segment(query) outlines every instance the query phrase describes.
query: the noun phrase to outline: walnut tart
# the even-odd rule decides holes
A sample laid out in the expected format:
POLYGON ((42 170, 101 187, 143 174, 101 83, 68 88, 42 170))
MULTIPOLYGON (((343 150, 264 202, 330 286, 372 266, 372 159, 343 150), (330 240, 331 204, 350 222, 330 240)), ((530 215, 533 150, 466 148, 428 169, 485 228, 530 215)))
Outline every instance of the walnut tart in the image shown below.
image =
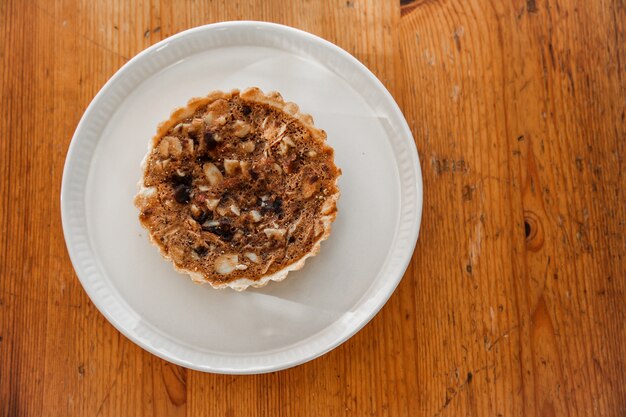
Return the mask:
POLYGON ((216 288, 230 287, 236 290, 262 286, 271 281, 281 281, 292 271, 302 268, 306 259, 319 253, 321 242, 329 237, 337 212, 336 203, 340 195, 337 182, 341 172, 334 162, 334 150, 326 143, 326 132, 315 127, 311 116, 300 113, 297 104, 284 101, 279 93, 273 92, 265 94, 257 88, 250 88, 242 91, 214 92, 205 97, 191 99, 185 107, 175 110, 167 121, 160 124, 142 164, 143 174, 134 202, 140 213, 138 218, 163 257, 171 261, 175 269, 188 275, 197 283, 207 283, 216 288))

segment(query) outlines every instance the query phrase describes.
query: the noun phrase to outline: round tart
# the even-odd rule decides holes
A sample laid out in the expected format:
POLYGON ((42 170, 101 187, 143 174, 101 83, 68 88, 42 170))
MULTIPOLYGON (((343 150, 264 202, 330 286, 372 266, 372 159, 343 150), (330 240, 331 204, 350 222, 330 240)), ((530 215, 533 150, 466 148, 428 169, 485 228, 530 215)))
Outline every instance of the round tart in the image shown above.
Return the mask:
POLYGON ((262 286, 271 280, 280 281, 291 271, 302 268, 306 259, 318 253, 321 242, 329 236, 337 212, 336 203, 339 196, 337 181, 341 172, 334 164, 332 148, 327 145, 325 132, 314 127, 311 116, 299 113, 298 106, 284 101, 277 92, 264 94, 256 87, 244 91, 214 92, 205 97, 191 99, 186 106, 173 112, 169 119, 160 125, 142 164, 143 177, 134 203, 140 211, 139 220, 148 231, 151 240, 178 271, 189 274, 194 281, 209 284, 216 288, 230 287, 237 290, 262 286))

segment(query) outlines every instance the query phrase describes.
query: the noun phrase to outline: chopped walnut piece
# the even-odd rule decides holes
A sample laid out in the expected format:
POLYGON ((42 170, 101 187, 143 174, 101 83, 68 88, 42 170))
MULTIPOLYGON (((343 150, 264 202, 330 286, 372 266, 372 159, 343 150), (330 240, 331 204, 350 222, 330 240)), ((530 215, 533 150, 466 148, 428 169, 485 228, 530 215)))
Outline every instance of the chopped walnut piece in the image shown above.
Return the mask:
POLYGON ((220 201, 220 199, 207 199, 205 202, 207 206, 210 210, 215 210, 215 209, 218 205, 220 201))
POLYGON ((251 128, 250 124, 240 120, 236 120, 233 126, 234 128, 234 135, 240 138, 242 138, 246 136, 250 133, 252 128, 251 128))
POLYGON ((296 146, 294 142, 293 141, 290 136, 286 135, 284 136, 283 137, 283 142, 290 147, 294 147, 296 146))
POLYGON ((255 210, 251 210, 249 214, 251 221, 255 222, 255 223, 260 221, 262 217, 259 211, 255 210))
POLYGON ((204 122, 203 119, 199 118, 194 118, 192 121, 191 126, 191 130, 195 132, 197 132, 201 130, 204 126, 204 122))
POLYGON ((182 145, 180 141, 177 137, 171 136, 165 136, 161 141, 159 145, 158 150, 159 154, 163 157, 173 156, 176 157, 180 156, 182 152, 182 145))
POLYGON ((286 231, 285 229, 269 228, 265 228, 263 231, 268 238, 273 239, 279 240, 283 238, 285 235, 286 231))
POLYGON ((214 186, 220 184, 223 180, 223 175, 216 166, 212 163, 207 163, 203 165, 203 171, 206 177, 210 184, 214 186))
POLYGON ((224 162, 224 167, 226 175, 231 176, 235 175, 240 169, 240 164, 238 160, 230 159, 225 159, 224 162))
POLYGON ((219 257, 215 260, 215 269, 218 274, 224 275, 229 274, 235 270, 238 264, 238 255, 234 254, 226 254, 219 257))
POLYGON ((283 171, 281 167, 276 163, 275 162, 272 166, 273 170, 279 175, 282 175, 283 171))
POLYGON ((242 143, 241 144, 242 149, 247 153, 251 153, 254 152, 255 148, 255 144, 254 141, 250 140, 242 143))
POLYGON ((207 125, 211 125, 215 118, 215 113, 213 112, 209 112, 203 116, 203 120, 207 125))
POLYGON ((259 263, 259 257, 253 252, 248 252, 244 253, 244 256, 252 262, 255 263, 259 263))
POLYGON ((311 198, 319 189, 319 185, 316 181, 318 180, 311 181, 311 179, 307 179, 303 181, 301 188, 302 196, 306 199, 311 198))
POLYGON ((249 170, 250 170, 250 162, 246 161, 240 161, 240 168, 242 173, 244 177, 249 178, 251 177, 249 170))

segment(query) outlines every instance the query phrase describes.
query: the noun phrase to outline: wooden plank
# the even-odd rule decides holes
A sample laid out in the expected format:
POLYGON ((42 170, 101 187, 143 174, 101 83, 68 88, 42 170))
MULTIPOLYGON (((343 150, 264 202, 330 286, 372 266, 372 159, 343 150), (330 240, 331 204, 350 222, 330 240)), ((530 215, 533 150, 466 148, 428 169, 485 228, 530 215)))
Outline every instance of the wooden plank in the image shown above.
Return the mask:
POLYGON ((624 53, 623 30, 624 10, 616 4, 597 4, 580 7, 574 2, 423 2, 405 6, 400 33, 403 61, 403 85, 413 91, 401 96, 408 119, 412 123, 423 163, 427 204, 418 256, 425 256, 428 267, 417 269, 416 280, 425 290, 418 292, 417 306, 461 322, 438 327, 432 320, 416 330, 438 361, 421 361, 418 371, 426 382, 427 413, 454 415, 618 415, 624 412, 624 308, 618 304, 624 293, 624 268, 613 260, 614 252, 623 250, 624 183, 619 171, 623 153, 624 71, 620 63, 624 53))
POLYGON ((38 208, 47 201, 54 181, 47 162, 53 146, 46 124, 50 120, 47 114, 53 93, 50 83, 50 67, 44 64, 54 53, 45 46, 44 37, 50 26, 44 19, 30 13, 32 8, 15 3, 3 2, 0 6, 0 39, 2 62, 2 82, 0 86, 1 107, 3 115, 0 119, 0 173, 1 224, 0 245, 0 415, 37 414, 42 404, 43 354, 47 341, 45 336, 49 263, 47 238, 50 234, 52 219, 56 214, 38 208), (33 34, 28 27, 34 24, 42 30, 33 34))
MULTIPOLYGON (((43 382, 45 408, 55 415, 142 415, 169 416, 186 415, 185 371, 167 363, 143 351, 120 334, 111 326, 89 301, 69 265, 69 260, 65 252, 60 222, 56 218, 50 236, 50 267, 48 299, 45 358, 45 375, 43 382)), ((144 40, 133 50, 119 49, 111 38, 101 39, 91 35, 101 30, 88 18, 101 15, 102 10, 96 9, 86 16, 81 15, 81 7, 41 4, 33 11, 51 23, 52 29, 47 34, 51 50, 56 46, 61 49, 52 61, 51 73, 55 90, 55 98, 47 124, 55 131, 50 136, 55 149, 52 164, 53 178, 61 178, 66 150, 76 125, 85 108, 98 90, 114 72, 132 55, 149 44, 144 40)), ((49 203, 53 213, 59 213, 60 181, 54 181, 49 203)), ((116 30, 111 27, 110 36, 115 37, 116 30)))

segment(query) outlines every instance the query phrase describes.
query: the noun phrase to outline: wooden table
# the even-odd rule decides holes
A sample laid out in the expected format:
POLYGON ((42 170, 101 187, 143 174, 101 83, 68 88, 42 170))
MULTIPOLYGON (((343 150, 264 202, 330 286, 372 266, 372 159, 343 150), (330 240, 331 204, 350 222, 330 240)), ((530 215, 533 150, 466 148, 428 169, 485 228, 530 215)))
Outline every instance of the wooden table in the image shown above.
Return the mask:
POLYGON ((4 1, 0 2, 1 111, 0 163, 0 416, 52 415, 77 416, 617 416, 626 415, 626 217, 624 164, 626 139, 626 4, 619 0, 418 0, 401 5, 399 0, 273 1, 125 1, 4 1), (287 24, 321 35, 355 55, 381 79, 400 104, 413 131, 422 163, 425 203, 421 234, 412 262, 400 286, 380 314, 351 340, 319 359, 290 370, 258 376, 224 376, 194 372, 167 363, 140 349, 114 329, 93 306, 76 278, 65 249, 59 214, 59 194, 64 159, 74 128, 90 100, 110 76, 133 55, 161 39, 193 26, 231 19, 259 19, 287 24))

